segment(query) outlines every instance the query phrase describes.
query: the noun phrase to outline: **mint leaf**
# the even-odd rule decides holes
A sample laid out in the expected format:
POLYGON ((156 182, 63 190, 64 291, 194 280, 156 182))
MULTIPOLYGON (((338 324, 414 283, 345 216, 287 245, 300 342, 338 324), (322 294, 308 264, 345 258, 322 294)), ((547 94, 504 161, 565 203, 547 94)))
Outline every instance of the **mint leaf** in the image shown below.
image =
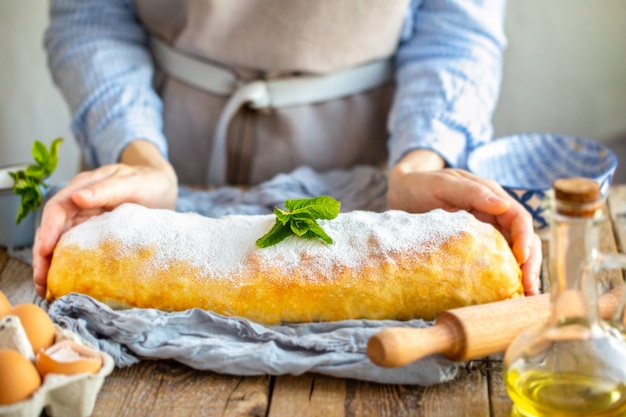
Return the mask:
POLYGON ((27 216, 28 212, 25 208, 25 206, 23 203, 18 209, 18 211, 16 217, 16 224, 18 224, 27 216))
POLYGON ((290 226, 282 224, 278 221, 276 222, 270 231, 265 235, 257 240, 256 243, 257 247, 263 248, 271 246, 276 244, 282 241, 287 237, 291 235, 290 226))
POLYGON ((286 210, 275 208, 274 213, 276 217, 276 222, 270 231, 256 241, 258 247, 263 248, 277 244, 291 234, 308 239, 319 239, 328 244, 332 244, 333 240, 323 229, 317 222, 316 219, 332 220, 339 214, 340 208, 340 202, 329 196, 320 196, 309 199, 294 199, 285 201, 285 206, 286 210))
POLYGON ((57 167, 59 158, 59 149, 61 144, 63 140, 60 138, 56 138, 51 144, 50 151, 50 155, 48 165, 48 171, 49 171, 48 175, 51 175, 57 167))
POLYGON ((37 178, 43 178, 47 176, 47 171, 45 167, 38 165, 31 165, 26 168, 25 173, 24 173, 26 177, 37 178))
POLYGON ((332 238, 326 234, 326 233, 320 225, 316 222, 310 227, 309 231, 303 236, 310 239, 319 238, 321 239, 328 244, 332 244, 333 242, 332 238))
POLYGON ((59 147, 63 140, 62 138, 57 138, 50 144, 50 150, 40 141, 34 141, 32 148, 32 154, 35 164, 28 165, 25 170, 18 171, 9 173, 14 182, 13 193, 21 196, 21 204, 18 210, 15 223, 19 224, 31 211, 34 212, 40 207, 43 201, 43 192, 47 187, 45 180, 51 175, 58 165, 59 147))
POLYGON ((308 217, 302 217, 298 218, 295 216, 293 216, 290 225, 292 231, 295 235, 300 236, 304 235, 311 229, 313 225, 317 225, 317 222, 312 218, 308 217))
POLYGON ((290 221, 291 217, 290 213, 286 211, 284 211, 278 208, 274 208, 274 214, 276 215, 277 221, 279 221, 284 225, 285 225, 290 221))
POLYGON ((32 150, 32 154, 35 161, 38 165, 42 166, 46 166, 49 158, 49 154, 48 150, 44 144, 37 140, 33 142, 32 150))
POLYGON ((285 202, 285 206, 290 212, 294 213, 305 212, 309 214, 314 218, 327 220, 334 219, 338 214, 340 210, 340 202, 333 198, 328 196, 320 196, 309 199, 298 199, 288 200, 285 202))

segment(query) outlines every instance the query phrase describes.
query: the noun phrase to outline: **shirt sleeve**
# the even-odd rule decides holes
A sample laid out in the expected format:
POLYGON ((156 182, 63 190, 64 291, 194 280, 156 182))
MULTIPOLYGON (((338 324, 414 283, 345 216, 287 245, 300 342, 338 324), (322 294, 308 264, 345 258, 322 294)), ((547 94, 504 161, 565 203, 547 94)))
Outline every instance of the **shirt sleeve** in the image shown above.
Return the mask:
POLYGON ((468 151, 492 137, 491 121, 499 93, 502 71, 502 53, 506 45, 504 30, 505 0, 413 0, 406 20, 396 58, 396 93, 389 119, 390 140, 389 145, 389 167, 393 166, 408 151, 421 148, 433 150, 441 155, 449 166, 464 168, 468 151))
POLYGON ((50 24, 45 34, 44 43, 53 80, 59 87, 70 107, 72 118, 72 129, 88 163, 94 167, 117 162, 123 149, 132 141, 139 138, 153 142, 165 157, 168 148, 162 130, 161 102, 152 85, 154 71, 147 44, 147 36, 136 17, 132 0, 50 0, 50 24))

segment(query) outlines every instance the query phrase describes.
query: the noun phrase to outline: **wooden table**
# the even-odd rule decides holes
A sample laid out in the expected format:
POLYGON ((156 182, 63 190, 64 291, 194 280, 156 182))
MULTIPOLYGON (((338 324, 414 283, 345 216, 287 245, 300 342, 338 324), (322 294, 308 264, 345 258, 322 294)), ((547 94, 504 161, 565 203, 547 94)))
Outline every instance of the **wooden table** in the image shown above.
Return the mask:
MULTIPOLYGON (((509 415, 512 404, 506 393, 502 378, 502 354, 465 363, 456 379, 450 382, 430 387, 403 385, 386 385, 346 379, 339 379, 321 375, 240 377, 195 370, 171 361, 144 361, 129 368, 115 370, 106 380, 97 400, 93 416, 164 416, 171 417, 194 416, 256 416, 279 417, 314 416, 332 417, 337 416, 394 416, 504 417, 509 415)), ((8 255, 7 251, 0 247, 0 288, 14 304, 25 302, 42 303, 33 292, 31 267, 8 255)), ((613 186, 609 199, 609 214, 601 250, 606 251, 622 251, 626 230, 622 224, 626 219, 626 186, 613 186)), ((544 241, 543 279, 547 284, 547 245, 544 241)), ((622 279, 621 271, 610 271, 610 279, 622 279)))

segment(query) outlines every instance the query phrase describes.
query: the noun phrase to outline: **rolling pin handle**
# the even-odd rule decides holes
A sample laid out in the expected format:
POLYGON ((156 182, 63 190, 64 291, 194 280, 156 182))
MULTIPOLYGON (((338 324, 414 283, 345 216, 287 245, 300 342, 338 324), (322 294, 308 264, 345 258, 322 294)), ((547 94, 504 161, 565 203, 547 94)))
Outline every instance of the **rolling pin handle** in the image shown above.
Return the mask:
POLYGON ((431 327, 418 329, 412 328, 394 327, 385 329, 373 335, 368 341, 367 352, 370 360, 378 366, 387 367, 396 367, 403 366, 428 355, 440 353, 450 357, 456 355, 455 349, 458 345, 456 341, 458 336, 455 328, 447 322, 437 323, 431 327))
MULTIPOLYGON (((372 362, 382 367, 396 367, 405 365, 431 354, 442 354, 455 361, 472 359, 486 356, 504 351, 515 337, 524 329, 548 318, 550 301, 549 293, 536 296, 513 299, 487 304, 460 308, 442 312, 437 318, 433 326, 427 328, 393 327, 382 330, 372 336, 368 342, 367 353, 372 362)), ((599 297, 598 304, 600 315, 605 321, 613 318, 626 296, 624 292, 626 285, 621 285, 599 297)))

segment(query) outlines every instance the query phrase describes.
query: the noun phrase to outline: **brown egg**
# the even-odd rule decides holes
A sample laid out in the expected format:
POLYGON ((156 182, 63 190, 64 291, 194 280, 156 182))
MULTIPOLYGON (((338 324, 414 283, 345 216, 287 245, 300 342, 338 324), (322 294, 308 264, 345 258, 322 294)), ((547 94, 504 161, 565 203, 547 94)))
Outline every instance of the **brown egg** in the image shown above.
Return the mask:
POLYGON ((54 325, 52 321, 45 311, 36 305, 27 303, 25 304, 18 304, 8 311, 7 315, 13 315, 19 318, 35 354, 41 349, 45 349, 51 346, 55 341, 56 333, 54 325))
POLYGON ((3 348, 0 352, 0 405, 6 405, 16 403, 24 400, 31 396, 41 385, 41 378, 34 365, 25 357, 16 351, 3 348))
POLYGON ((10 309, 11 309, 11 305, 9 301, 2 291, 0 291, 0 318, 7 314, 10 309))
POLYGON ((100 369, 102 365, 102 357, 94 350, 70 340, 65 340, 55 344, 49 348, 38 353, 36 360, 36 368, 43 377, 49 373, 71 375, 81 373, 97 373, 100 369))

